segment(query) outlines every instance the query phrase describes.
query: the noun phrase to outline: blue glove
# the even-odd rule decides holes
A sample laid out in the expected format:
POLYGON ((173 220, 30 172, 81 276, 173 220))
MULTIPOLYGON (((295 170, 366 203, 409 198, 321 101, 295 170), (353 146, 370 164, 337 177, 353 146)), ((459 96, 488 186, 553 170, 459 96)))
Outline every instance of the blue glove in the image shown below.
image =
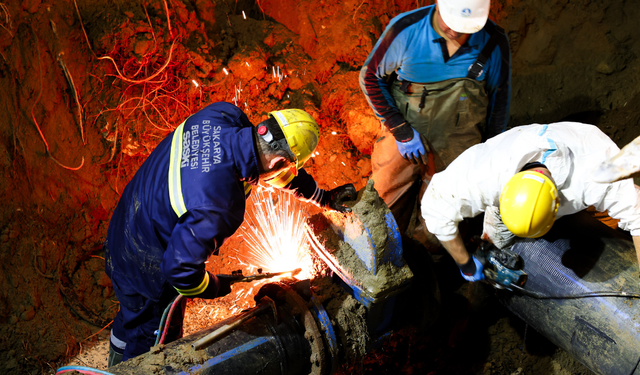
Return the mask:
POLYGON ((483 265, 475 256, 471 256, 469 261, 463 265, 458 264, 462 277, 466 280, 472 282, 480 281, 485 279, 483 271, 483 265))
POLYGON ((420 135, 415 129, 411 128, 413 132, 412 137, 406 140, 399 141, 397 136, 396 138, 396 142, 398 150, 402 156, 404 158, 410 161, 414 164, 421 164, 428 165, 427 153, 428 149, 426 149, 421 139, 420 135))

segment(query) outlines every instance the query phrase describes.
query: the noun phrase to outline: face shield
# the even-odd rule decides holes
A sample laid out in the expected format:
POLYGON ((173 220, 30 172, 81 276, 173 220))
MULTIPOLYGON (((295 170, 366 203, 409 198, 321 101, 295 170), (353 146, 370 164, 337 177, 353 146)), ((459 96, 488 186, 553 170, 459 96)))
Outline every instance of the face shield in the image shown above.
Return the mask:
POLYGON ((286 167, 279 170, 274 174, 262 179, 264 182, 277 188, 282 188, 289 184, 293 178, 297 175, 297 169, 295 164, 291 163, 286 167))
POLYGON ((311 156, 317 146, 319 138, 319 127, 313 118, 307 112, 297 109, 288 109, 284 110, 274 111, 269 114, 270 118, 257 126, 258 135, 269 144, 272 149, 285 151, 288 155, 289 162, 286 166, 279 168, 273 172, 260 179, 273 186, 281 188, 287 185, 298 173, 298 171, 311 156))

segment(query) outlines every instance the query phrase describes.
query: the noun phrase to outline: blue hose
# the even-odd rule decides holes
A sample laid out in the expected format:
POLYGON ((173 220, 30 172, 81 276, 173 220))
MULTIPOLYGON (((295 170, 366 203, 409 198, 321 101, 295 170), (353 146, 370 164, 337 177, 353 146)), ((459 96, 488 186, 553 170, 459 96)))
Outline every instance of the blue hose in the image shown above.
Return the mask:
POLYGON ((161 318, 161 319, 158 330, 157 329, 156 340, 154 346, 158 345, 159 342, 163 331, 166 318, 171 307, 175 301, 175 298, 165 309, 161 318))
POLYGON ((97 369, 88 367, 80 366, 66 366, 59 368, 56 372, 56 374, 62 374, 66 372, 72 371, 76 371, 81 373, 84 374, 94 375, 98 374, 105 375, 115 375, 115 374, 97 369))

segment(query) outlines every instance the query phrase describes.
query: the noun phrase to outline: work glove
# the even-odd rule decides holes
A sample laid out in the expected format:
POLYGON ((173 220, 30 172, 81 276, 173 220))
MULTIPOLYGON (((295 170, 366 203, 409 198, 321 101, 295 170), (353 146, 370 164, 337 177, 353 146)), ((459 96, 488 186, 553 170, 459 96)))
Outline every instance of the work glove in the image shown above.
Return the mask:
POLYGON ((321 206, 327 208, 343 213, 347 213, 351 212, 351 208, 344 205, 344 202, 356 199, 357 193, 353 184, 349 183, 324 192, 320 204, 321 206))
POLYGON ((235 275, 214 275, 209 272, 209 284, 207 288, 201 293, 191 297, 197 298, 208 299, 212 299, 228 295, 231 291, 231 285, 235 279, 236 280, 242 277, 242 275, 239 276, 235 275))
POLYGON ((415 164, 421 164, 428 165, 428 158, 427 154, 429 150, 428 146, 425 146, 426 143, 421 135, 407 123, 405 123, 391 130, 396 140, 396 144, 399 152, 403 158, 415 164))
POLYGON ((485 278, 483 271, 483 265, 475 256, 471 256, 469 260, 466 264, 461 265, 457 264, 460 269, 461 274, 464 279, 468 281, 473 282, 484 280, 485 278))
POLYGON ((231 291, 231 285, 237 280, 241 279, 244 276, 240 275, 219 274, 215 276, 218 280, 219 286, 218 293, 218 297, 227 296, 231 291))

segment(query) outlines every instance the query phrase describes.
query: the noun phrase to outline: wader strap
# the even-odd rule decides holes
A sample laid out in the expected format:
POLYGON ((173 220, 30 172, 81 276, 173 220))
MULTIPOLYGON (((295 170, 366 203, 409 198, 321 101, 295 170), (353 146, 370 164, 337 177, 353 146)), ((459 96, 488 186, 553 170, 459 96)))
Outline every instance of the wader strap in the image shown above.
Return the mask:
POLYGON ((427 86, 424 86, 421 98, 419 105, 419 109, 421 110, 424 108, 426 99, 426 96, 428 96, 429 92, 426 87, 427 86))
MULTIPOLYGON (((487 62, 497 44, 497 33, 504 33, 504 30, 498 26, 488 21, 484 29, 489 33, 490 37, 488 41, 478 56, 476 60, 469 68, 468 74, 466 78, 477 80, 482 73, 487 62)), ((430 92, 445 91, 454 85, 453 85, 437 90, 428 90, 424 86, 423 89, 421 100, 419 107, 420 109, 424 108, 426 96, 428 96, 430 92)), ((399 90, 406 94, 410 93, 410 88, 413 82, 402 80, 399 90)))
POLYGON ((474 63, 469 67, 469 71, 467 77, 468 78, 477 80, 482 73, 486 64, 486 63, 493 52, 497 43, 497 32, 505 33, 500 27, 490 22, 487 22, 485 28, 488 33, 489 33, 490 37, 488 41, 480 53, 478 57, 474 63))

